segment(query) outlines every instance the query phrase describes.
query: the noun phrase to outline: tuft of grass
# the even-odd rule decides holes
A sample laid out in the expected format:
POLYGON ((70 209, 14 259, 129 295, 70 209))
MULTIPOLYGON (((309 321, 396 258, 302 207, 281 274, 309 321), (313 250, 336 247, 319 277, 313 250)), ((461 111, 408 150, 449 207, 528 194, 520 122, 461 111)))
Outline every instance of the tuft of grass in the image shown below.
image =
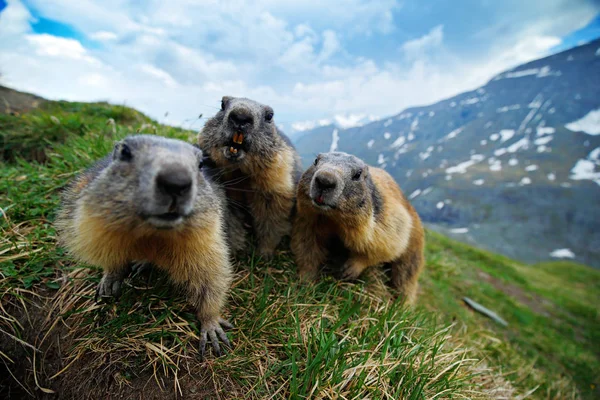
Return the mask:
POLYGON ((58 391, 65 397, 132 397, 161 398, 166 396, 217 397, 220 392, 232 398, 524 398, 597 398, 600 357, 597 350, 599 321, 599 272, 570 263, 526 265, 427 232, 427 266, 421 280, 419 307, 409 310, 389 297, 381 275, 373 270, 361 283, 349 284, 327 279, 315 285, 299 285, 290 253, 284 249, 268 264, 251 254, 235 263, 236 274, 227 309, 228 316, 237 328, 228 333, 236 346, 224 358, 198 361, 198 325, 182 296, 160 272, 130 278, 121 300, 97 305, 92 298, 101 273, 96 267, 75 264, 56 244, 56 234, 52 226, 60 191, 72 177, 111 150, 114 142, 128 134, 144 131, 191 141, 196 133, 159 125, 127 107, 98 104, 52 102, 15 120, 0 119, 0 129, 9 126, 12 137, 36 138, 35 146, 13 147, 0 162, 0 359, 14 375, 9 385, 0 379, 0 394, 4 385, 30 393, 58 391), (499 313, 510 325, 504 328, 465 307, 461 299, 466 295, 499 313), (33 148, 44 150, 44 160, 30 157, 33 148), (51 115, 59 119, 61 125, 54 125, 51 115))

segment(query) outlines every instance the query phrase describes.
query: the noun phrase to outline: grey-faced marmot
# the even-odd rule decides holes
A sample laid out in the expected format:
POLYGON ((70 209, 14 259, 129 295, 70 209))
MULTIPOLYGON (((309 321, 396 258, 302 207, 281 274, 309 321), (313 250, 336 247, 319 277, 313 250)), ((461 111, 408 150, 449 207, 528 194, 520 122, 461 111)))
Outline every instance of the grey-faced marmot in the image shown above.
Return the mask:
POLYGON ((419 217, 391 176, 382 169, 370 167, 356 157, 343 152, 319 154, 312 166, 301 176, 297 194, 297 212, 292 235, 292 247, 302 278, 314 279, 318 276, 319 268, 329 257, 327 245, 334 239, 341 241, 348 252, 348 258, 342 268, 341 274, 344 279, 356 279, 367 267, 386 264, 391 268, 391 283, 404 297, 409 304, 414 302, 418 287, 417 281, 424 264, 424 231, 419 217))
POLYGON ((137 261, 148 262, 166 271, 173 282, 185 288, 189 302, 194 306, 201 326, 200 350, 203 357, 208 335, 216 355, 220 355, 219 339, 229 346, 228 338, 222 329, 232 325, 222 318, 222 311, 232 278, 228 247, 226 243, 223 217, 225 206, 224 194, 203 175, 202 168, 202 153, 200 149, 182 141, 150 135, 129 136, 116 144, 112 153, 75 179, 65 192, 56 223, 61 243, 79 260, 89 264, 101 266, 105 271, 97 290, 97 296, 105 297, 118 296, 130 263, 137 261))
POLYGON ((215 177, 225 188, 231 213, 228 219, 229 243, 234 251, 243 250, 246 244, 244 222, 249 219, 258 241, 258 249, 261 256, 270 257, 283 237, 291 232, 291 216, 295 203, 295 188, 301 172, 300 158, 290 141, 275 125, 272 108, 252 100, 225 96, 222 100, 221 109, 216 115, 207 121, 199 136, 199 145, 216 168, 215 177))

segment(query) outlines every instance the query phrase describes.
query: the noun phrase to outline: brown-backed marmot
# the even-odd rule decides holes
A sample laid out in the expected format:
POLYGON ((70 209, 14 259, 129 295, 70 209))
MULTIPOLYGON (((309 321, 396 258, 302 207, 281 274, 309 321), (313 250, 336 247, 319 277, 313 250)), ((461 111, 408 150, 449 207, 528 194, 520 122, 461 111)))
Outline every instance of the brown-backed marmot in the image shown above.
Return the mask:
POLYGON ((186 289, 189 302, 194 306, 201 326, 200 350, 203 357, 208 335, 211 340, 215 355, 220 355, 219 339, 229 346, 229 342, 223 329, 232 325, 222 318, 222 311, 232 278, 232 274, 223 221, 224 207, 224 194, 202 174, 202 151, 186 142, 150 135, 129 136, 116 144, 112 153, 75 179, 63 194, 63 203, 56 222, 62 244, 78 259, 86 263, 103 267, 104 273, 97 289, 97 296, 105 297, 118 296, 131 263, 135 261, 148 262, 168 272, 172 281, 186 289))
POLYGON ((243 250, 246 244, 244 222, 248 218, 258 241, 258 249, 261 256, 270 257, 283 237, 291 232, 291 216, 295 203, 296 185, 301 172, 300 158, 290 141, 275 125, 272 108, 245 98, 236 98, 225 96, 222 100, 221 110, 213 117, 207 121, 199 136, 199 145, 216 168, 215 177, 225 188, 231 213, 228 219, 229 242, 233 251, 243 250))
POLYGON ((302 278, 316 279, 321 265, 328 259, 328 244, 338 238, 348 252, 348 258, 342 268, 341 275, 343 279, 356 279, 368 267, 387 263, 391 269, 391 283, 405 298, 407 303, 413 303, 418 289, 417 281, 424 264, 424 233, 419 216, 390 175, 382 169, 370 167, 356 157, 342 152, 320 154, 312 166, 301 176, 297 194, 297 212, 292 235, 292 247, 302 278))

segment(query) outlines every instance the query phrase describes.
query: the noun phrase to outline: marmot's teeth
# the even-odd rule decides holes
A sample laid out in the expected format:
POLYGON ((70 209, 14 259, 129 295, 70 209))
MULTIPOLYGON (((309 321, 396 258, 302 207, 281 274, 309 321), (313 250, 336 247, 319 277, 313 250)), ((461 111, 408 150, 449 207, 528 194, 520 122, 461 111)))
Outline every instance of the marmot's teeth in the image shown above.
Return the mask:
POLYGON ((241 133, 235 133, 233 137, 233 142, 237 144, 242 144, 244 139, 244 135, 241 133))

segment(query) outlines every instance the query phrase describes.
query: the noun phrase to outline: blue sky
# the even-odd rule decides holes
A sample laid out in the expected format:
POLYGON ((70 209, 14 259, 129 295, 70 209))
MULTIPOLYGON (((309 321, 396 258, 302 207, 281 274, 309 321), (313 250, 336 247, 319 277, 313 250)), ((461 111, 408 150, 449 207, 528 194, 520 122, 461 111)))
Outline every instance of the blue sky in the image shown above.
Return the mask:
POLYGON ((164 1, 84 0, 0 0, 0 61, 1 83, 50 98, 87 101, 104 100, 131 105, 164 122, 179 125, 201 113, 209 115, 215 112, 222 95, 246 96, 274 106, 278 123, 287 131, 309 127, 317 121, 336 121, 344 127, 362 120, 394 114, 409 106, 428 104, 483 84, 497 73, 520 64, 600 37, 600 5, 595 1, 571 0, 537 0, 521 1, 463 0, 459 1, 329 0, 326 7, 316 0, 197 1, 181 0, 164 1))

